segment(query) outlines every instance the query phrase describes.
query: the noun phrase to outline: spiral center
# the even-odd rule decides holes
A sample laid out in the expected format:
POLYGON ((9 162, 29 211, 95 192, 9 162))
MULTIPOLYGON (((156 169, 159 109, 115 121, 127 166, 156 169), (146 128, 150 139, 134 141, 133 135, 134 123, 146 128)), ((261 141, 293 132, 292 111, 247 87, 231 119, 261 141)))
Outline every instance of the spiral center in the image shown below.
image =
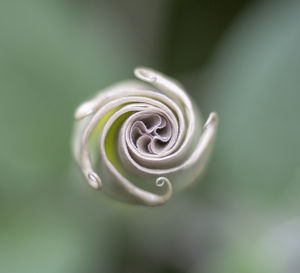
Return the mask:
POLYGON ((165 149, 171 138, 172 134, 171 127, 170 123, 166 117, 160 114, 154 113, 141 113, 138 120, 134 121, 131 128, 130 133, 130 137, 132 142, 138 150, 145 153, 154 154, 161 154, 165 149))

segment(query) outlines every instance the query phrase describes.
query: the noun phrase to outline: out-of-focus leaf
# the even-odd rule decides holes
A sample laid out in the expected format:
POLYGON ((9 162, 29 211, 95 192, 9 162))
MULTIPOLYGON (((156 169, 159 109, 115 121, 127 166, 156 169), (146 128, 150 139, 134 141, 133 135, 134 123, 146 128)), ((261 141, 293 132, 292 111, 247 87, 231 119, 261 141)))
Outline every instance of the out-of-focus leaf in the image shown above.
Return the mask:
POLYGON ((300 149, 299 143, 300 127, 299 123, 300 111, 299 103, 300 99, 299 85, 300 57, 299 51, 300 43, 300 19, 299 15, 300 3, 295 1, 276 2, 271 1, 255 4, 246 15, 236 21, 228 38, 223 41, 207 74, 202 75, 206 82, 201 85, 208 97, 198 96, 208 111, 215 108, 220 114, 220 126, 215 153, 205 181, 201 189, 205 188, 205 195, 220 203, 228 202, 235 205, 235 211, 228 213, 228 220, 224 224, 230 232, 226 235, 227 243, 219 248, 219 255, 211 256, 210 265, 204 271, 202 263, 195 272, 261 272, 265 273, 274 272, 299 272, 299 252, 295 243, 299 240, 296 225, 286 229, 280 235, 277 231, 270 237, 270 226, 276 226, 275 222, 282 222, 290 213, 291 204, 295 209, 299 218, 299 181, 300 149))
POLYGON ((300 111, 299 103, 300 99, 299 85, 300 57, 299 51, 300 43, 300 19, 299 14, 300 6, 298 1, 274 2, 270 1, 254 5, 246 16, 237 21, 228 38, 223 42, 212 66, 206 76, 206 82, 200 87, 206 89, 207 98, 206 103, 203 96, 199 98, 208 110, 213 109, 218 110, 220 117, 220 125, 216 151, 214 160, 209 172, 211 178, 207 180, 208 185, 215 189, 215 197, 241 201, 249 200, 252 204, 257 201, 278 200, 284 191, 288 188, 300 165, 300 148, 299 143, 300 127, 299 123, 300 111))
POLYGON ((73 120, 73 112, 76 106, 99 88, 118 79, 129 76, 130 72, 137 62, 136 53, 131 52, 130 47, 132 40, 122 40, 117 36, 112 36, 109 25, 113 26, 113 17, 110 24, 103 25, 94 32, 83 15, 76 14, 71 5, 67 5, 64 1, 42 1, 30 0, 28 1, 3 1, 0 5, 0 28, 1 32, 0 59, 0 79, 1 98, 0 102, 1 140, 2 146, 0 160, 1 164, 1 192, 12 193, 34 193, 34 187, 41 189, 49 182, 56 184, 59 175, 65 168, 70 158, 70 136, 73 120))
POLYGON ((88 14, 77 13, 73 6, 65 1, 49 1, 30 0, 26 1, 0 1, 0 30, 1 34, 0 53, 0 83, 1 97, 0 102, 1 144, 0 167, 0 261, 0 272, 85 272, 88 267, 96 267, 95 271, 109 272, 108 264, 112 265, 109 245, 106 240, 110 238, 107 234, 108 218, 99 208, 95 208, 88 219, 82 220, 94 204, 89 195, 82 204, 72 189, 76 187, 76 183, 65 183, 71 178, 64 174, 68 168, 71 160, 70 138, 73 125, 73 112, 80 102, 100 88, 116 80, 127 78, 139 59, 138 54, 130 49, 134 40, 126 40, 112 34, 111 27, 115 29, 113 17, 101 17, 98 30, 91 30, 88 14))

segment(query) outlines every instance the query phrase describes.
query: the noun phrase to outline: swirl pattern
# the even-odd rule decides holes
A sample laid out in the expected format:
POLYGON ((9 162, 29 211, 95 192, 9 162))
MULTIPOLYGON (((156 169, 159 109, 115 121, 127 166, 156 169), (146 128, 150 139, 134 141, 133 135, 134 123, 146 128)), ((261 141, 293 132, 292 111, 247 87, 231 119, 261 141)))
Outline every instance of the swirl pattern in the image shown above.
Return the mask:
POLYGON ((202 126, 199 113, 181 86, 177 82, 158 72, 144 67, 135 69, 135 76, 144 82, 134 81, 120 83, 100 92, 92 99, 79 106, 75 113, 76 124, 75 128, 73 146, 74 155, 88 183, 95 189, 101 189, 110 195, 122 201, 151 206, 161 205, 168 201, 174 189, 178 190, 194 181, 203 171, 215 137, 218 120, 216 112, 211 113, 204 126, 202 126))

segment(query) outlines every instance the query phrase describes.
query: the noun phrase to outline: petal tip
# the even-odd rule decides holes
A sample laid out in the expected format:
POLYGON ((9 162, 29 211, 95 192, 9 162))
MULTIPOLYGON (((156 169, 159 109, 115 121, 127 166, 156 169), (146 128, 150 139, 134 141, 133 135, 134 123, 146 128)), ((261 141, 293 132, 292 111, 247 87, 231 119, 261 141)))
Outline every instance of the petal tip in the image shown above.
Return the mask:
POLYGON ((154 71, 151 69, 144 67, 137 67, 134 71, 134 75, 141 80, 146 81, 144 82, 154 83, 157 79, 157 78, 154 71))
POLYGON ((103 189, 102 188, 102 183, 99 177, 96 173, 89 173, 87 176, 88 182, 91 187, 97 190, 103 189))
POLYGON ((91 102, 85 102, 79 106, 75 112, 74 117, 76 120, 80 120, 88 116, 94 112, 93 106, 91 102))
POLYGON ((206 129, 211 126, 214 127, 216 127, 218 123, 218 114, 216 112, 212 112, 212 114, 211 112, 205 124, 204 125, 204 129, 206 129))

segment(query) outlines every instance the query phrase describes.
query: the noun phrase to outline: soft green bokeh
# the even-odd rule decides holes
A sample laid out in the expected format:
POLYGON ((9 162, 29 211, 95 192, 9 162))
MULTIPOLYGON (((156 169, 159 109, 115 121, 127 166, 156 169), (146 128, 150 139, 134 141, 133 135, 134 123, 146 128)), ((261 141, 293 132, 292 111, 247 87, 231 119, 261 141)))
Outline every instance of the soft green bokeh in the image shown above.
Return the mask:
POLYGON ((210 6, 206 1, 191 2, 165 1, 115 1, 6 1, 0 2, 0 119, 1 123, 0 186, 0 272, 11 273, 53 272, 58 273, 100 272, 229 273, 241 272, 276 273, 292 273, 300 271, 299 257, 300 153, 299 137, 300 97, 300 1, 276 1, 256 2, 228 0, 210 6), (70 144, 73 122, 73 112, 80 102, 94 95, 96 91, 114 82, 133 77, 132 70, 136 65, 149 65, 181 80, 206 117, 210 111, 218 111, 220 118, 220 125, 215 149, 209 167, 200 182, 172 198, 167 205, 157 208, 136 207, 113 201, 104 195, 89 188, 71 157, 70 144))
POLYGON ((207 80, 203 85, 209 97, 209 106, 218 110, 222 120, 220 125, 218 149, 215 158, 219 167, 217 172, 211 172, 216 182, 225 177, 227 179, 221 183, 231 196, 233 190, 240 195, 235 198, 238 202, 245 198, 257 198, 257 202, 270 200, 276 203, 290 186, 299 169, 299 154, 300 150, 299 141, 300 129, 299 122, 300 110, 299 106, 300 94, 299 84, 300 56, 298 52, 300 41, 299 29, 300 25, 299 11, 300 3, 291 1, 273 5, 263 4, 255 5, 244 15, 244 19, 232 28, 232 31, 225 40, 223 45, 215 56, 214 61, 208 70, 207 80))

